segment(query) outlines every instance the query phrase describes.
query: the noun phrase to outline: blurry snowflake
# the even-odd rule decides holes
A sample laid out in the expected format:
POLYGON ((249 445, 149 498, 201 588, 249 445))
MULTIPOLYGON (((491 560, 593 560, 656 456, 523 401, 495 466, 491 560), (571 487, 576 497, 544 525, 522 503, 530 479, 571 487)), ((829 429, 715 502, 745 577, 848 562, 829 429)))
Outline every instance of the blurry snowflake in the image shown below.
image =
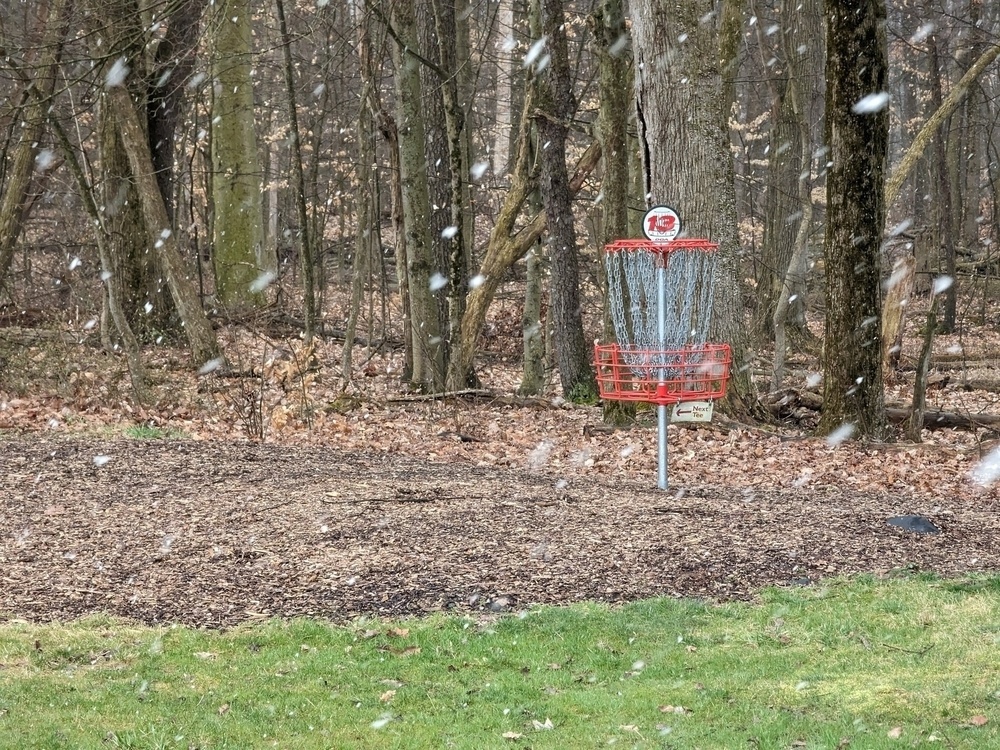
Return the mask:
POLYGON ((50 149, 41 149, 35 158, 35 166, 37 171, 45 171, 51 167, 55 161, 55 157, 53 151, 50 149))
POLYGON ((532 44, 525 56, 523 60, 523 67, 525 68, 529 67, 537 60, 538 60, 547 42, 547 37, 543 36, 532 44))
POLYGON ((541 469, 547 463, 554 444, 548 440, 543 440, 528 454, 528 468, 536 470, 541 469))
POLYGON ((430 277, 429 286, 431 292, 437 291, 447 286, 447 279, 440 273, 436 272, 430 277))
POLYGON ((888 92, 879 92, 868 94, 853 105, 852 112, 856 114, 870 114, 878 112, 886 108, 890 98, 888 92))
POLYGON ((854 424, 850 423, 844 423, 831 432, 826 439, 827 446, 836 447, 850 438, 853 434, 855 430, 854 424))
POLYGON ((276 278, 276 274, 272 271, 268 270, 261 273, 250 285, 249 290, 253 293, 258 293, 263 292, 276 278))
POLYGON ((970 473, 970 478, 976 483, 985 487, 993 484, 1000 476, 1000 447, 996 447, 988 454, 974 467, 970 473))
POLYGON ((110 88, 122 85, 130 71, 125 57, 119 57, 112 65, 105 77, 106 87, 110 88))
POLYGON ((474 164, 470 170, 470 174, 473 180, 480 180, 485 174, 489 167, 489 163, 485 161, 481 161, 474 164))
POLYGON ((932 288, 932 294, 935 295, 945 292, 953 285, 953 278, 946 275, 935 277, 932 288))
POLYGON ((224 362, 223 358, 219 357, 208 361, 202 365, 198 372, 199 375, 206 375, 220 368, 224 362))

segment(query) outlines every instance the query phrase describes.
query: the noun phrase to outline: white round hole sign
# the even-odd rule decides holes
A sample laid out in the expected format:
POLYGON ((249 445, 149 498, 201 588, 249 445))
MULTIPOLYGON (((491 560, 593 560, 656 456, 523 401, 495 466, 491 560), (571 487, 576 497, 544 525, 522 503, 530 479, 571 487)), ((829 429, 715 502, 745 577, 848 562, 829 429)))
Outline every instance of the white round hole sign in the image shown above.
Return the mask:
POLYGON ((646 237, 653 242, 664 243, 673 241, 681 231, 681 221, 677 212, 671 207, 664 205, 651 207, 646 213, 643 222, 643 230, 646 237))

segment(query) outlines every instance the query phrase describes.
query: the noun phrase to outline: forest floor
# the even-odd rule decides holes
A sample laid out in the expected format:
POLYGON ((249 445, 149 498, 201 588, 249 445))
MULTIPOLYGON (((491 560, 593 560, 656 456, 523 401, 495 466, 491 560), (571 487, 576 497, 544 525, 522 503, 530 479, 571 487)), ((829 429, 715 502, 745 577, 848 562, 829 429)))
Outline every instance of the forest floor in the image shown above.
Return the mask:
MULTIPOLYGON (((502 612, 537 603, 629 600, 654 596, 750 598, 764 585, 820 585, 825 577, 864 572, 930 571, 948 575, 1000 571, 1000 492, 970 475, 995 445, 992 429, 924 431, 923 442, 833 442, 811 435, 805 409, 776 424, 747 425, 719 417, 712 424, 670 427, 670 490, 656 490, 656 432, 649 411, 630 430, 603 431, 600 408, 566 404, 554 388, 543 398, 516 399, 518 311, 498 303, 480 358, 484 391, 468 397, 428 401, 400 389, 398 349, 356 347, 352 379, 340 376, 341 343, 331 340, 307 351, 296 338, 226 331, 228 353, 246 377, 195 373, 181 348, 157 347, 146 353, 156 406, 134 407, 123 360, 104 354, 85 324, 61 328, 0 328, 0 617, 43 621, 103 612, 144 621, 224 626, 259 617, 312 615, 341 620, 364 614, 395 616, 443 610, 502 612), (889 517, 914 514, 931 519, 941 533, 919 534, 887 524, 889 517)), ((936 371, 950 377, 929 394, 930 406, 969 415, 1000 412, 988 381, 996 368, 997 337, 984 328, 937 340, 936 371)), ((904 371, 888 389, 889 400, 906 400, 913 373, 904 371)), ((803 359, 788 381, 804 391, 816 377, 803 359)), ((914 361, 920 335, 909 331, 903 364, 914 361)))

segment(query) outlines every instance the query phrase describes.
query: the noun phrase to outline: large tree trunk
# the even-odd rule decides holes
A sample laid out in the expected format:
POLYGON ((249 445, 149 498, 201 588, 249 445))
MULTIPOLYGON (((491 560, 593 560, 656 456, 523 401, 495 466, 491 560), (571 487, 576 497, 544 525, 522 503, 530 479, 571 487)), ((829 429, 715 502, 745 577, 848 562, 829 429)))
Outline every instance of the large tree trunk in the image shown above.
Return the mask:
MULTIPOLYGON (((631 45, 626 25, 622 0, 602 0, 599 8, 592 16, 594 37, 598 63, 599 99, 598 131, 604 156, 601 189, 601 245, 629 237, 629 204, 630 192, 629 169, 630 164, 628 122, 634 96, 631 65, 631 45)), ((603 404, 603 420, 610 424, 626 424, 634 418, 636 404, 624 401, 605 400, 603 404)), ((603 337, 605 341, 614 340, 615 334, 606 303, 603 318, 603 337)), ((615 284, 625 289, 625 278, 605 278, 607 285, 615 284)))
POLYGON ((399 145, 403 220, 405 232, 406 266, 413 365, 411 380, 415 386, 431 391, 441 390, 444 383, 444 348, 435 296, 430 287, 434 261, 430 237, 430 210, 424 148, 425 130, 421 105, 420 62, 416 53, 418 48, 414 7, 402 1, 393 6, 392 21, 396 38, 393 53, 395 65, 397 121, 399 145))
POLYGON ((193 70, 200 26, 199 21, 207 0, 182 0, 169 11, 166 33, 157 47, 147 102, 147 117, 150 146, 159 187, 171 222, 175 220, 175 200, 174 161, 176 133, 181 122, 183 94, 193 70))
POLYGON ((733 344, 733 364, 727 401, 732 409, 749 414, 762 414, 750 375, 748 338, 737 272, 738 245, 734 174, 727 123, 732 102, 722 93, 731 91, 732 62, 738 50, 740 1, 726 0, 721 13, 721 29, 705 19, 716 18, 716 5, 709 0, 695 0, 678 7, 663 0, 637 0, 631 4, 638 115, 647 198, 653 203, 667 203, 679 211, 687 237, 706 238, 720 244, 713 329, 718 337, 733 344))
POLYGON ((568 61, 564 14, 562 0, 541 0, 542 30, 548 41, 549 63, 539 76, 538 87, 539 97, 536 120, 539 137, 541 170, 540 187, 543 203, 548 219, 548 243, 551 266, 550 291, 550 315, 555 334, 555 345, 561 384, 565 397, 578 401, 592 400, 597 394, 596 380, 591 364, 592 353, 583 334, 575 228, 566 158, 568 124, 576 109, 568 61))
POLYGON ((888 107, 858 107, 866 98, 885 91, 887 63, 884 3, 877 0, 827 0, 827 141, 831 165, 827 179, 827 226, 824 251, 826 298, 823 413, 819 427, 820 433, 830 433, 849 422, 859 436, 883 438, 887 430, 881 364, 880 298, 881 240, 885 218, 884 185, 888 140, 888 107))
POLYGON ((212 185, 214 214, 213 229, 213 258, 218 299, 227 309, 238 311, 263 305, 265 299, 262 293, 252 290, 254 281, 266 270, 276 271, 276 263, 265 257, 267 249, 264 236, 261 175, 254 124, 255 107, 251 69, 251 21, 252 3, 248 0, 219 0, 213 15, 213 64, 214 90, 211 125, 212 185))
POLYGON ((434 0, 434 18, 439 51, 438 60, 445 78, 440 84, 442 97, 446 139, 448 195, 445 205, 449 206, 448 223, 449 229, 445 232, 444 259, 443 267, 447 280, 447 297, 443 327, 446 331, 445 372, 450 355, 451 340, 458 335, 468 286, 468 239, 471 235, 472 212, 467 185, 468 162, 465 113, 459 98, 459 53, 457 45, 460 26, 457 22, 454 0, 434 0))
MULTIPOLYGON (((155 254, 150 252, 147 238, 149 232, 172 228, 171 224, 155 228, 145 226, 135 180, 115 119, 107 102, 107 88, 101 92, 98 126, 101 172, 100 188, 109 263, 106 270, 116 276, 113 285, 120 291, 119 300, 129 323, 140 339, 150 340, 165 330, 177 329, 179 322, 170 292, 163 282, 164 274, 155 254)), ((107 55, 112 60, 121 61, 115 75, 125 75, 123 83, 140 112, 144 138, 149 140, 147 103, 151 88, 144 50, 148 38, 136 0, 91 0, 89 16, 93 25, 92 52, 96 57, 107 55)))
POLYGON ((201 366, 220 359, 222 354, 215 334, 201 305, 197 290, 186 266, 174 233, 172 232, 163 199, 156 182, 149 145, 127 89, 121 86, 111 86, 107 91, 107 102, 119 132, 134 177, 147 231, 147 244, 153 248, 162 267, 176 307, 181 317, 195 364, 201 366))

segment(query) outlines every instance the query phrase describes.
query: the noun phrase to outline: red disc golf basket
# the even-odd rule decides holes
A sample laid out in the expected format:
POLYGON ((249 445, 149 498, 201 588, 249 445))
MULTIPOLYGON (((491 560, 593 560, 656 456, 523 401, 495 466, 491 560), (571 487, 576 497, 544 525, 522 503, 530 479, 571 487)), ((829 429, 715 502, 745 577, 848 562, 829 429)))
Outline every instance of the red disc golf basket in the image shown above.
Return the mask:
POLYGON ((666 489, 666 407, 680 403, 713 401, 724 396, 730 373, 731 351, 728 343, 706 343, 714 293, 718 244, 702 240, 682 239, 663 243, 644 240, 621 240, 605 246, 605 261, 608 284, 608 307, 618 342, 595 345, 595 360, 600 396, 605 399, 654 403, 658 406, 659 436, 659 487, 666 489))

